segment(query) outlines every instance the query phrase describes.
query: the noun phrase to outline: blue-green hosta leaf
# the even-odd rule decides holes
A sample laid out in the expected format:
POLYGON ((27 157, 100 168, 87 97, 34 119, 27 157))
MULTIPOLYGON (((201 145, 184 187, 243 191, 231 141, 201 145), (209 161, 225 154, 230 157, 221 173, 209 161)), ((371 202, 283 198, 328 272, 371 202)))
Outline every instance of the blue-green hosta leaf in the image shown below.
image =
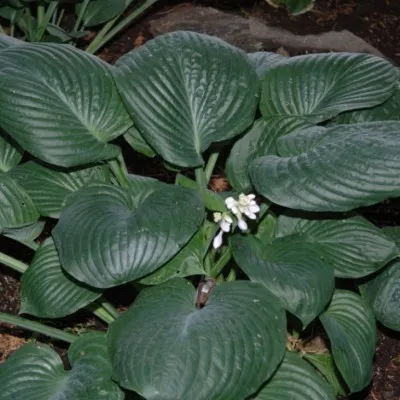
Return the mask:
POLYGON ((230 139, 244 131, 253 121, 259 97, 259 81, 246 54, 242 51, 216 38, 192 32, 175 32, 158 37, 117 60, 114 72, 118 87, 126 106, 143 137, 157 153, 170 163, 183 167, 195 167, 203 164, 202 154, 212 143, 230 139))
POLYGON ((399 253, 395 244, 382 230, 372 224, 364 218, 360 216, 344 219, 333 219, 319 220, 294 218, 283 215, 279 217, 276 232, 277 237, 296 234, 301 236, 301 239, 309 243, 318 245, 326 261, 331 264, 335 272, 335 276, 343 278, 359 278, 375 272, 384 266, 399 253))
POLYGON ((143 138, 143 137, 140 133, 136 128, 132 126, 123 136, 124 138, 131 147, 138 152, 145 155, 146 156, 151 158, 155 156, 156 154, 154 151, 147 143, 143 138))
POLYGON ((137 208, 129 192, 109 184, 99 184, 80 190, 75 197, 75 201, 69 206, 63 209, 59 222, 53 231, 53 235, 60 257, 62 267, 71 275, 78 280, 94 287, 105 288, 114 286, 140 278, 153 272, 171 258, 186 244, 201 225, 204 215, 204 205, 198 192, 176 186, 172 186, 156 190, 137 208))
POLYGON ((23 41, 5 34, 0 34, 0 51, 9 47, 17 45, 25 44, 27 43, 23 41))
POLYGON ((130 309, 109 327, 109 343, 114 373, 113 378, 122 386, 136 391, 148 400, 183 400, 242 399, 255 392, 264 381, 275 371, 283 357, 286 337, 286 327, 285 314, 277 299, 268 293, 262 285, 246 281, 237 281, 219 285, 211 293, 205 306, 201 309, 195 308, 196 292, 191 283, 183 279, 177 278, 162 285, 144 290, 130 309))
POLYGON ((109 159, 118 155, 119 148, 107 143, 125 132, 132 124, 119 96, 108 66, 99 59, 69 45, 45 43, 11 47, 0 52, 0 126, 25 149, 37 157, 49 163, 65 167, 81 165, 109 159))
POLYGON ((317 246, 308 243, 294 236, 275 240, 271 245, 264 244, 252 237, 235 235, 231 240, 233 256, 240 268, 248 275, 250 279, 263 285, 280 300, 284 308, 299 318, 305 326, 321 313, 331 297, 334 289, 334 282, 333 269, 322 258, 317 246))
POLYGON ((24 244, 28 246, 36 247, 36 243, 33 243, 37 237, 41 234, 43 230, 45 225, 45 221, 39 221, 32 224, 21 227, 11 228, 6 228, 1 231, 1 234, 12 239, 24 244))
POLYGON ((396 243, 397 246, 400 253, 400 226, 388 226, 381 229, 383 230, 383 231, 388 238, 396 243))
POLYGON ((368 385, 372 376, 372 367, 376 344, 376 330, 375 319, 371 308, 360 296, 352 292, 341 290, 336 290, 328 309, 319 317, 327 333, 331 343, 332 353, 337 367, 351 392, 358 392, 368 385))
POLYGON ((32 200, 26 191, 12 178, 5 174, 0 174, 0 232, 6 228, 16 228, 31 224, 37 221, 39 217, 39 214, 32 200))
POLYGON ((397 76, 396 68, 389 62, 381 58, 364 54, 338 53, 328 53, 326 54, 313 54, 289 58, 284 64, 278 65, 268 70, 263 81, 262 96, 260 107, 264 118, 279 116, 307 117, 311 122, 320 122, 331 118, 345 111, 376 106, 389 98, 394 93, 397 76))
POLYGON ((338 374, 337 369, 334 363, 333 356, 329 353, 317 353, 315 354, 309 353, 304 354, 304 358, 312 364, 326 379, 330 383, 334 389, 335 393, 344 396, 346 392, 343 386, 342 380, 340 378, 338 374))
POLYGON ((66 173, 56 169, 47 168, 32 161, 29 161, 13 169, 9 173, 29 194, 41 215, 55 218, 59 218, 61 210, 66 204, 68 196, 74 193, 82 187, 93 182, 109 181, 106 167, 93 167, 66 173))
POLYGON ((226 172, 230 183, 235 190, 239 192, 247 192, 251 190, 252 186, 248 170, 251 161, 259 157, 272 154, 277 155, 276 141, 281 136, 286 135, 298 129, 310 126, 308 122, 300 118, 272 118, 267 121, 261 118, 254 122, 251 128, 247 131, 245 135, 236 142, 232 148, 227 161, 226 168, 226 172))
POLYGON ((400 89, 398 88, 393 95, 393 96, 383 103, 369 109, 365 109, 348 112, 341 114, 333 120, 335 124, 348 124, 366 122, 381 121, 396 120, 400 120, 400 89))
POLYGON ((332 387, 320 376, 314 368, 313 368, 296 353, 286 352, 283 361, 273 376, 261 390, 253 400, 312 400, 335 400, 335 394, 332 387))
POLYGON ((19 149, 11 144, 7 139, 5 135, 4 137, 0 129, 0 173, 9 171, 10 169, 14 167, 19 163, 22 158, 23 152, 19 149))
POLYGON ((194 275, 206 275, 203 265, 203 260, 207 249, 202 226, 198 231, 184 247, 171 259, 167 263, 151 274, 140 280, 140 283, 147 285, 154 285, 159 284, 176 277, 184 277, 194 275))
MULTIPOLYGON (((126 0, 93 0, 89 2, 83 15, 83 26, 90 27, 102 24, 108 21, 122 13, 125 9, 126 0)), ((82 7, 82 3, 78 3, 75 7, 76 14, 79 15, 82 7)))
POLYGON ((4 364, 0 365, 0 400, 18 399, 31 400, 69 399, 78 400, 124 400, 124 395, 118 386, 111 379, 111 366, 106 343, 105 335, 101 333, 88 333, 77 339, 70 347, 68 351, 68 357, 72 367, 70 371, 65 371, 62 360, 56 352, 49 346, 41 344, 27 344, 12 354, 4 364))
POLYGON ((32 262, 27 271, 23 274, 21 284, 21 304, 20 313, 25 313, 37 316, 43 318, 60 318, 71 314, 89 304, 101 296, 102 292, 100 290, 91 288, 77 281, 68 275, 61 267, 58 255, 52 239, 48 238, 36 252, 32 262))
MULTIPOLYGON (((400 122, 389 121, 335 126, 325 130, 318 129, 304 130, 292 133, 294 139, 302 134, 304 141, 311 141, 314 145, 307 151, 291 157, 265 156, 252 161, 249 170, 253 184, 257 191, 271 201, 290 208, 312 211, 345 211, 379 202, 387 198, 400 195, 400 143, 398 139, 400 131, 400 122)), ((281 139, 288 140, 289 134, 281 139)))
POLYGON ((261 52, 248 53, 248 57, 249 57, 254 67, 259 78, 263 80, 268 70, 276 65, 278 65, 286 62, 289 58, 273 52, 259 51, 261 52))
POLYGON ((131 196, 134 207, 136 208, 145 201, 147 197, 157 190, 167 189, 172 186, 167 184, 156 179, 138 175, 130 174, 128 176, 129 187, 128 189, 131 196))
POLYGON ((376 276, 361 287, 362 296, 370 303, 373 309, 376 319, 388 328, 398 331, 400 331, 400 260, 392 263, 376 276))
POLYGON ((267 213, 259 222, 257 225, 257 233, 256 231, 255 236, 261 243, 266 244, 271 244, 275 236, 276 225, 277 223, 277 219, 273 214, 269 213, 267 213))

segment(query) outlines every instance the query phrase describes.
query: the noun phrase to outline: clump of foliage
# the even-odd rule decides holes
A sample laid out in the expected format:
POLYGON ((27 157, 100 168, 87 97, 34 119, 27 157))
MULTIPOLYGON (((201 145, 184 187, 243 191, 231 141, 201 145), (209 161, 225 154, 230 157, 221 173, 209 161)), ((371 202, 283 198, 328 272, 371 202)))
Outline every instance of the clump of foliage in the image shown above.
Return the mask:
POLYGON ((400 330, 400 297, 399 228, 380 229, 355 212, 358 207, 370 205, 400 194, 400 90, 398 70, 386 60, 365 54, 314 54, 289 58, 266 52, 248 54, 214 37, 188 32, 175 32, 157 38, 120 58, 114 67, 70 45, 15 43, 1 37, 0 64, 0 233, 36 250, 30 266, 0 252, 0 262, 21 272, 21 312, 40 319, 61 318, 87 306, 110 325, 107 333, 93 332, 76 335, 47 326, 37 320, 0 313, 0 319, 72 343, 68 353, 71 369, 65 371, 58 355, 47 345, 29 344, 12 354, 0 369, 0 399, 25 398, 122 399, 130 391, 149 399, 283 399, 328 400, 340 394, 360 391, 370 383, 376 343, 376 320, 393 330, 400 330), (170 170, 177 170, 175 184, 166 184, 155 179, 129 174, 121 150, 114 141, 119 136, 148 157, 160 156, 170 170), (109 288, 129 283, 142 290, 130 308, 121 315, 105 298, 109 288), (225 169, 232 191, 217 194, 207 187, 221 152, 229 152, 225 169), (50 236, 39 245, 36 239, 43 229, 42 216, 57 222, 50 236), (327 341, 323 346, 312 346, 317 338, 327 341), (355 290, 344 289, 349 281, 355 290))
POLYGON ((87 52, 94 53, 131 23, 158 0, 145 0, 137 6, 132 8, 134 4, 133 0, 58 0, 54 1, 48 0, 0 0, 0 17, 9 23, 7 28, 0 25, 0 33, 7 33, 12 37, 16 37, 31 42, 38 42, 42 41, 59 43, 80 44, 80 40, 90 33, 87 29, 100 29, 90 42, 86 49, 87 52), (67 28, 65 21, 65 10, 71 14, 70 6, 74 4, 75 18, 73 25, 67 28))

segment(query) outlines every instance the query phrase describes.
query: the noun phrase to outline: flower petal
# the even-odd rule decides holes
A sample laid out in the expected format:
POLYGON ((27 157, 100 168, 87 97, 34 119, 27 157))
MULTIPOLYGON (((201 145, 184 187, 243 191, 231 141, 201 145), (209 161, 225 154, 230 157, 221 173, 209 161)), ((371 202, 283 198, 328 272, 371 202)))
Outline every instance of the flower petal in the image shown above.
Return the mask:
POLYGON ((239 219, 238 222, 238 226, 240 230, 244 231, 248 229, 248 226, 245 220, 241 219, 239 219))
POLYGON ((221 247, 223 238, 222 239, 223 232, 221 229, 218 234, 214 237, 213 242, 213 248, 215 249, 219 249, 217 248, 221 247))

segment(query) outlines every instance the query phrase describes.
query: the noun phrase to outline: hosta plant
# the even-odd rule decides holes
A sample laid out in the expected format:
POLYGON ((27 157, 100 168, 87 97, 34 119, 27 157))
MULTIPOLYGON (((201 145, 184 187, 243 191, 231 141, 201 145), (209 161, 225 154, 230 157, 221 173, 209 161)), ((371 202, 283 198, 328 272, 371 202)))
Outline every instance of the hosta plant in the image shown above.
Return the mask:
POLYGON ((30 42, 38 42, 42 41, 73 44, 74 45, 81 44, 80 38, 94 36, 85 50, 93 54, 97 51, 158 0, 146 0, 138 3, 132 0, 6 0, 0 0, 0 16, 2 20, 0 26, 0 33, 8 33, 11 41, 13 37, 20 38, 30 42), (97 35, 90 34, 92 29, 98 29, 97 35), (74 22, 71 26, 71 16, 75 16, 74 22))
POLYGON ((1 252, 0 261, 22 273, 20 317, 1 312, 0 320, 72 343, 68 351, 70 368, 65 368, 57 353, 47 345, 30 343, 13 353, 0 368, 0 399, 122 399, 135 394, 151 400, 334 399, 336 395, 360 391, 370 383, 375 350, 377 321, 391 329, 400 330, 400 292, 399 228, 379 228, 357 213, 357 209, 400 195, 400 91, 398 71, 389 61, 365 54, 315 54, 288 58, 265 52, 248 54, 214 37, 188 32, 175 32, 157 38, 120 58, 114 67, 72 46, 52 43, 15 45, 5 39, 0 54, 0 228, 3 235, 36 250, 30 266, 1 252), (120 135, 136 150, 150 157, 160 157, 175 179, 174 185, 129 173, 136 160, 125 160, 120 135), (42 322, 67 316, 85 307, 109 324, 108 332, 68 332, 42 322), (117 310, 109 289, 126 284, 139 294, 127 311, 117 310), (208 188, 216 166, 224 166, 231 190, 219 194, 208 188), (47 239, 42 233, 44 216, 55 226, 47 239))

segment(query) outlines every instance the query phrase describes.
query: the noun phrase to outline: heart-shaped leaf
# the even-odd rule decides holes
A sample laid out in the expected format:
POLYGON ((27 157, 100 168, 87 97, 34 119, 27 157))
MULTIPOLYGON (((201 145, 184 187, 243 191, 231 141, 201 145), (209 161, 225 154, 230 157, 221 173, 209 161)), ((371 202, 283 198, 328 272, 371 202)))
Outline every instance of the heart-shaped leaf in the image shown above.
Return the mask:
POLYGON ((151 147, 167 161, 173 164, 184 167, 195 167, 203 164, 202 154, 212 143, 227 140, 244 131, 253 121, 259 97, 259 81, 246 54, 242 51, 216 38, 192 32, 174 32, 156 38, 119 59, 114 72, 118 87, 127 108, 140 132, 151 147))
POLYGON ((331 264, 337 277, 348 278, 359 278, 375 272, 387 264, 387 262, 397 256, 398 251, 395 243, 387 237, 383 231, 372 224, 364 218, 360 216, 344 219, 302 219, 281 215, 278 220, 275 236, 279 237, 296 234, 311 244, 317 244, 323 253, 325 260, 331 264))
POLYGON ((366 301, 370 303, 373 309, 376 319, 388 328, 398 331, 400 331, 400 306, 399 302, 400 284, 400 260, 392 263, 376 276, 365 284, 361 286, 361 292, 366 301))
POLYGON ((335 400, 335 394, 332 387, 305 361, 296 353, 286 352, 283 361, 274 375, 261 390, 254 399, 255 400, 310 400, 335 400))
POLYGON ((171 259, 167 263, 151 274, 140 280, 140 284, 151 285, 156 285, 176 277, 184 277, 194 275, 206 275, 203 265, 203 260, 207 249, 205 243, 203 228, 201 227, 198 231, 184 247, 171 259))
POLYGON ((226 172, 230 183, 235 190, 239 192, 249 192, 252 187, 248 170, 251 161, 259 157, 270 154, 277 155, 276 142, 279 137, 290 133, 298 129, 310 126, 309 122, 299 118, 272 118, 267 121, 261 118, 254 122, 252 126, 241 139, 236 142, 232 148, 227 161, 226 168, 226 172))
POLYGON ((0 232, 5 228, 16 228, 31 224, 37 221, 39 214, 29 195, 27 193, 16 181, 6 174, 0 174, 0 232))
POLYGON ((264 244, 271 244, 275 236, 276 225, 277 223, 277 219, 273 214, 269 213, 267 213, 259 222, 257 225, 257 230, 255 234, 255 236, 260 242, 264 244))
POLYGON ((11 143, 7 136, 3 135, 0 130, 0 172, 7 172, 18 164, 22 158, 23 152, 15 146, 11 144, 11 143))
POLYGON ((9 173, 28 193, 42 216, 46 216, 54 218, 59 218, 61 210, 66 204, 67 197, 89 183, 105 181, 109 180, 106 167, 92 167, 68 173, 55 169, 45 167, 32 161, 30 161, 15 168, 9 173))
POLYGON ((60 318, 71 314, 89 304, 101 296, 102 292, 98 289, 91 288, 77 281, 68 275, 61 267, 58 255, 52 239, 48 238, 36 252, 32 262, 27 271, 23 274, 21 282, 21 302, 20 313, 25 313, 37 316, 43 318, 60 318))
POLYGON ((375 352, 376 342, 376 332, 375 319, 371 308, 360 296, 352 292, 341 290, 336 290, 328 309, 319 317, 327 333, 331 343, 332 351, 335 362, 344 380, 352 392, 358 392, 368 385, 372 376, 372 365, 375 352))
MULTIPOLYGON (((83 15, 83 23, 85 27, 90 27, 102 24, 110 20, 120 14, 125 10, 125 6, 126 0, 93 0, 88 3, 83 15)), ((78 16, 82 10, 82 4, 76 4, 75 9, 78 16)))
POLYGON ((111 379, 111 366, 106 343, 105 335, 101 333, 88 333, 76 340, 70 347, 68 351, 68 357, 72 367, 70 371, 65 371, 61 358, 50 346, 39 344, 26 344, 10 356, 6 362, 0 366, 0 384, 1 390, 0 399, 5 400, 17 399, 32 400, 57 399, 92 400, 124 400, 124 394, 111 379))
POLYGON ((176 254, 190 239, 200 226, 204 216, 204 205, 198 192, 176 186, 172 186, 154 191, 137 209, 129 192, 109 184, 98 184, 78 191, 73 203, 62 211, 60 221, 52 232, 60 257, 62 267, 76 279, 91 286, 102 288, 111 287, 140 278, 154 271, 176 254))
POLYGON ((314 211, 347 211, 357 207, 370 205, 390 197, 400 195, 400 142, 398 138, 400 130, 400 122, 388 121, 336 126, 328 129, 321 128, 295 132, 280 139, 289 140, 289 136, 298 141, 300 135, 305 141, 312 142, 313 146, 303 153, 290 157, 265 156, 252 161, 249 170, 252 181, 257 191, 273 202, 290 208, 314 211))
POLYGON ((262 284, 281 301, 284 308, 299 318, 305 326, 321 313, 331 297, 334 289, 333 269, 323 260, 317 246, 298 239, 294 236, 275 240, 271 245, 263 244, 253 237, 235 235, 231 240, 233 257, 241 269, 248 275, 251 280, 262 284))
POLYGON ((291 58, 280 55, 279 53, 261 51, 259 52, 249 53, 248 55, 255 69, 257 74, 262 81, 266 74, 269 69, 275 66, 286 62, 291 58))
POLYGON ((261 111, 265 118, 280 116, 302 116, 314 122, 319 122, 329 119, 342 112, 350 110, 372 107, 384 102, 392 95, 395 89, 397 74, 395 67, 389 62, 381 58, 365 54, 337 53, 329 53, 325 54, 311 54, 291 58, 284 63, 269 69, 266 73, 262 88, 261 111))
POLYGON ((119 152, 118 147, 106 143, 125 132, 132 124, 119 96, 108 66, 99 59, 69 45, 45 43, 11 47, 0 52, 0 126, 25 149, 40 159, 59 166, 68 167, 86 164, 116 157, 119 152))
POLYGON ((277 368, 284 355, 286 321, 284 312, 276 298, 268 293, 262 285, 245 281, 238 281, 222 284, 213 289, 205 306, 201 309, 195 308, 196 292, 191 283, 183 279, 177 278, 166 283, 143 291, 132 307, 110 326, 109 341, 114 373, 113 378, 124 387, 136 391, 148 400, 177 400, 242 399, 253 393, 277 368))

